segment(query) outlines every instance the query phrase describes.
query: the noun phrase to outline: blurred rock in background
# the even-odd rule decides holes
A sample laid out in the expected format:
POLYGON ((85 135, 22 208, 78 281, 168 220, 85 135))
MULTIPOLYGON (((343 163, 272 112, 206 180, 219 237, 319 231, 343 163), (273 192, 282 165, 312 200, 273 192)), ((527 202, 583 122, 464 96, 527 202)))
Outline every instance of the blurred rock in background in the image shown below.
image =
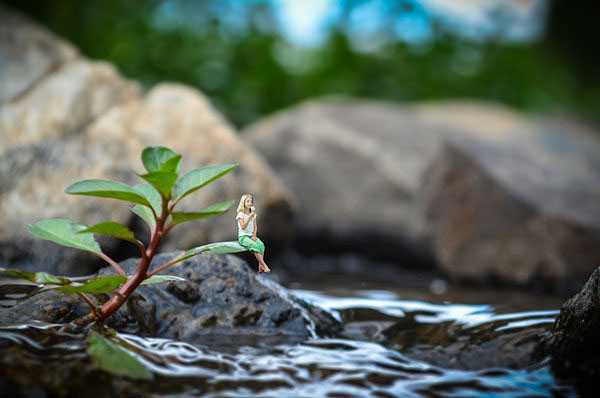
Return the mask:
POLYGON ((579 285, 600 260, 600 143, 596 135, 575 123, 564 120, 528 118, 505 107, 482 102, 449 101, 416 105, 398 105, 383 102, 336 99, 312 101, 264 119, 245 129, 243 135, 270 163, 298 199, 298 250, 303 250, 309 241, 314 249, 361 252, 376 257, 394 258, 399 265, 423 266, 428 258, 433 259, 453 278, 480 282, 493 281, 515 285, 536 285, 544 290, 569 291, 579 285))
MULTIPOLYGON (((600 194, 600 167, 598 134, 564 117, 525 116, 495 102, 452 100, 406 104, 345 98, 313 100, 264 118, 243 129, 243 141, 203 94, 187 85, 168 83, 146 86, 122 77, 111 64, 87 60, 73 46, 15 12, 2 7, 0 11, 0 85, 0 218, 0 260, 13 266, 28 267, 62 273, 89 273, 99 264, 85 255, 28 237, 24 225, 48 217, 68 217, 87 224, 111 219, 125 223, 144 235, 145 229, 121 202, 69 196, 62 191, 73 182, 85 178, 108 178, 136 184, 135 171, 141 171, 140 152, 147 145, 168 145, 183 154, 183 171, 208 163, 240 162, 241 167, 231 176, 181 203, 183 210, 194 210, 221 199, 237 199, 243 191, 257 194, 260 229, 272 255, 295 235, 294 248, 300 255, 350 253, 396 263, 399 267, 439 268, 454 279, 538 287, 544 290, 571 291, 599 262, 600 194)), ((164 248, 175 249, 236 236, 232 215, 182 226, 165 242, 164 248)), ((543 88, 552 94, 537 97, 531 85, 522 85, 516 74, 530 69, 517 69, 514 76, 504 76, 502 63, 485 57, 499 68, 491 75, 509 80, 494 83, 500 100, 506 89, 534 102, 565 91, 560 86, 543 88)), ((458 44, 439 32, 433 32, 427 57, 412 60, 397 73, 408 73, 419 65, 430 67, 440 64, 437 43, 458 44)), ((399 82, 413 82, 415 93, 436 87, 435 92, 452 92, 437 80, 414 80, 402 75, 398 81, 377 84, 377 96, 398 99, 386 91, 399 82)), ((272 86, 250 86, 240 83, 252 98, 276 101, 261 108, 265 112, 292 100, 272 86)), ((238 122, 253 119, 248 96, 216 99, 238 122), (233 112, 232 103, 247 109, 233 112)), ((136 255, 135 248, 102 240, 103 247, 118 259, 136 255)), ((480 76, 454 82, 466 93, 488 76, 483 65, 480 76)), ((260 68, 276 86, 278 70, 262 63, 260 68)), ((130 7, 116 1, 112 11, 117 19, 130 7)), ((39 13, 55 23, 54 7, 43 7, 39 13)), ((409 47, 386 47, 385 54, 404 54, 409 47)), ((180 39, 200 46, 198 31, 180 39)), ((145 18, 157 12, 149 2, 139 13, 145 18)), ((510 55, 510 66, 525 68, 529 64, 510 55)), ((452 72, 453 68, 435 68, 432 76, 452 72)), ((334 34, 323 46, 342 45, 334 34)), ((147 35, 123 36, 123 45, 133 38, 148 39, 147 35)), ((171 43, 173 37, 161 31, 161 43, 171 43)), ((502 58, 516 49, 503 43, 502 58)), ((95 3, 82 16, 96 15, 95 3)), ((471 42, 482 55, 489 50, 471 42)), ((147 26, 145 19, 128 28, 147 26)), ((82 28, 77 24, 64 26, 66 30, 82 28)), ((292 79, 299 84, 311 74, 292 79)), ((182 70, 193 71, 193 65, 184 65, 182 70)), ((341 26, 353 20, 342 18, 341 26)), ((191 53, 182 51, 181 60, 191 53)))
MULTIPOLYGON (((143 171, 139 155, 145 146, 166 145, 183 154, 182 173, 206 164, 237 162, 241 165, 234 174, 183 201, 181 209, 197 210, 214 202, 229 199, 237 200, 243 192, 255 192, 261 211, 259 220, 265 239, 277 245, 290 237, 291 207, 288 194, 264 161, 238 139, 232 128, 197 90, 176 84, 162 84, 143 94, 136 83, 122 78, 111 65, 86 59, 67 43, 13 11, 0 6, 0 72, 3 96, 0 105, 0 252, 0 260, 4 266, 34 269, 63 274, 83 274, 93 272, 100 265, 91 255, 29 237, 25 226, 43 218, 64 217, 89 225, 106 220, 114 220, 133 227, 145 235, 144 229, 124 202, 68 195, 63 192, 67 186, 81 179, 96 178, 116 180, 131 184, 141 182, 134 173, 143 171)), ((233 211, 217 219, 190 224, 174 230, 164 247, 185 249, 209 241, 233 238, 236 234, 233 211)), ((102 239, 103 248, 118 259, 137 254, 129 246, 102 239)))

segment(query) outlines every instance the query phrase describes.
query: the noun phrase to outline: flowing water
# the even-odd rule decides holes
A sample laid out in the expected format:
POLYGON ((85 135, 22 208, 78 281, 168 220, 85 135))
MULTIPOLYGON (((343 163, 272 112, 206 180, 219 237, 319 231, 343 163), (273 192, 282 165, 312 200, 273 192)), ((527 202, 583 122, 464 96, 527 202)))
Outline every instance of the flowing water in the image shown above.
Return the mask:
MULTIPOLYGON (((215 338, 201 347, 171 340, 142 338, 123 334, 119 335, 138 348, 138 356, 156 374, 153 381, 135 382, 106 375, 91 377, 105 386, 94 387, 98 395, 117 378, 120 395, 161 396, 255 397, 496 397, 576 396, 575 389, 558 382, 553 376, 544 358, 522 365, 531 344, 550 328, 558 312, 559 300, 494 292, 461 293, 457 296, 450 291, 432 295, 430 290, 397 290, 384 284, 369 285, 365 283, 349 282, 334 290, 314 284, 297 285, 292 291, 302 298, 327 309, 345 325, 343 335, 337 338, 316 338, 302 342, 273 337, 235 338, 215 338)), ((34 323, 0 328, 0 349, 4 367, 13 357, 26 362, 19 371, 39 372, 36 376, 44 380, 43 369, 54 366, 64 366, 66 377, 90 366, 81 336, 56 333, 57 325, 34 323)))

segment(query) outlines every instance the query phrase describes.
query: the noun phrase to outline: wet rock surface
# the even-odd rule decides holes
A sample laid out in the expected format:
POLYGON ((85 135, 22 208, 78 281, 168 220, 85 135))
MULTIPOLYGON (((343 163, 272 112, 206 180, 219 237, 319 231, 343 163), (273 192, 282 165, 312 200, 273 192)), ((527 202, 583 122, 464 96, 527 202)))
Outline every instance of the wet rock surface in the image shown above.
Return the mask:
POLYGON ((600 329, 600 268, 596 268, 579 293, 564 303, 554 325, 551 336, 546 340, 543 348, 552 358, 551 363, 553 371, 559 376, 567 378, 576 378, 584 382, 595 384, 600 373, 600 340, 598 336, 600 329))
MULTIPOLYGON (((339 325, 329 314, 290 295, 284 288, 251 270, 245 262, 234 256, 216 256, 200 255, 186 261, 180 266, 170 270, 169 274, 182 277, 188 280, 138 288, 125 305, 108 320, 107 324, 117 330, 143 336, 168 338, 202 345, 206 336, 211 334, 249 336, 287 335, 303 339, 310 337, 314 334, 330 335, 338 331, 339 325)), ((88 308, 74 296, 61 296, 52 292, 46 292, 25 301, 9 309, 0 309, 0 325, 20 324, 36 320, 53 323, 66 323, 88 312, 88 308)), ((166 253, 158 256, 153 260, 153 264, 162 264, 179 253, 166 253)), ((135 258, 122 263, 124 269, 131 274, 137 263, 135 258)))
MULTIPOLYGON (((372 280, 367 274, 361 279, 342 276, 334 284, 323 280, 297 288, 293 295, 334 315, 344 328, 330 338, 307 339, 293 330, 274 332, 259 328, 255 334, 237 334, 252 327, 204 327, 206 334, 189 336, 194 342, 192 346, 182 341, 122 334, 120 336, 137 345, 156 374, 153 381, 141 381, 113 376, 94 367, 85 354, 85 344, 79 336, 56 335, 57 326, 30 322, 13 326, 0 326, 0 380, 7 380, 1 387, 15 396, 40 393, 55 396, 73 396, 87 390, 89 397, 136 396, 288 396, 335 395, 342 391, 355 396, 441 396, 464 395, 573 396, 571 387, 553 378, 544 354, 536 359, 531 352, 532 348, 551 328, 556 314, 557 298, 547 297, 545 301, 521 292, 475 291, 466 296, 464 288, 437 298, 421 290, 394 290, 389 279, 384 282, 372 280), (495 306, 510 303, 508 307, 495 306)), ((166 303, 192 322, 191 308, 200 308, 203 293, 186 283, 163 285, 160 292, 153 289, 148 301, 139 300, 134 305, 147 304, 148 319, 136 321, 130 314, 141 314, 139 309, 125 309, 112 320, 122 328, 142 334, 140 325, 159 326, 167 322, 177 322, 168 308, 153 303, 166 303)), ((211 305, 221 323, 229 325, 235 323, 232 314, 221 314, 219 295, 236 293, 216 282, 215 276, 225 282, 232 274, 241 280, 240 288, 245 289, 245 273, 239 274, 235 267, 225 266, 223 273, 213 270, 209 273, 202 267, 192 270, 194 281, 202 279, 215 298, 211 305)), ((54 320, 69 313, 59 307, 54 310, 54 320)))
POLYGON ((491 368, 503 368, 520 369, 539 363, 541 357, 538 349, 543 337, 550 335, 546 328, 539 328, 531 327, 525 330, 519 330, 512 333, 500 333, 491 325, 474 330, 466 331, 452 325, 438 325, 411 327, 409 319, 390 327, 382 332, 385 337, 385 344, 399 350, 409 357, 438 366, 454 369, 477 370, 491 368))

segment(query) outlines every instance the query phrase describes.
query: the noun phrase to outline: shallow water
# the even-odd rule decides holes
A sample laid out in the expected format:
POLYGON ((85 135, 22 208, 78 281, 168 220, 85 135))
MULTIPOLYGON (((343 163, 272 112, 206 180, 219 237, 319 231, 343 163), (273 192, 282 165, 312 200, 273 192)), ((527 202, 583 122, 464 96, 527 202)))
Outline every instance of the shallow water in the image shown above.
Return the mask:
MULTIPOLYGON (((447 397, 494 396, 511 397, 576 396, 574 389, 555 380, 544 358, 519 369, 504 367, 487 367, 486 363, 498 362, 498 358, 483 357, 486 352, 502 355, 502 349, 508 350, 508 363, 520 345, 530 343, 550 328, 557 314, 558 300, 490 292, 462 292, 459 298, 448 290, 441 295, 432 294, 429 290, 397 291, 380 283, 375 286, 363 283, 334 290, 321 288, 317 284, 298 286, 292 291, 298 296, 327 309, 345 324, 343 337, 332 339, 315 338, 304 342, 291 341, 282 336, 246 339, 213 336, 203 348, 164 339, 146 339, 124 334, 119 335, 139 348, 140 357, 157 377, 151 382, 119 381, 130 394, 149 396, 268 397, 447 397), (458 370, 467 366, 475 365, 478 370, 458 370), (456 355, 457 363, 448 358, 448 353, 456 355), (486 298, 486 303, 476 303, 477 299, 486 298), (502 340, 501 347, 493 344, 502 340)), ((74 362, 81 361, 83 368, 89 362, 80 336, 56 334, 57 325, 39 324, 0 328, 0 351, 5 352, 16 347, 31 362, 59 365, 69 358, 74 362)))

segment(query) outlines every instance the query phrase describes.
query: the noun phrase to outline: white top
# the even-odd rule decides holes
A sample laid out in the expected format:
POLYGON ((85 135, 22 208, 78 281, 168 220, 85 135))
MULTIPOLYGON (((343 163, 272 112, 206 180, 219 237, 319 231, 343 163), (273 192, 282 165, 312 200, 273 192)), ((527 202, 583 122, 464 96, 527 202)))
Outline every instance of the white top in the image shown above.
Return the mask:
POLYGON ((246 214, 242 212, 239 212, 236 217, 236 222, 238 226, 238 237, 240 237, 244 235, 250 236, 254 235, 253 234, 255 223, 255 218, 254 218, 249 222, 247 224, 245 229, 242 229, 238 220, 241 219, 245 222, 250 216, 250 214, 246 214))

